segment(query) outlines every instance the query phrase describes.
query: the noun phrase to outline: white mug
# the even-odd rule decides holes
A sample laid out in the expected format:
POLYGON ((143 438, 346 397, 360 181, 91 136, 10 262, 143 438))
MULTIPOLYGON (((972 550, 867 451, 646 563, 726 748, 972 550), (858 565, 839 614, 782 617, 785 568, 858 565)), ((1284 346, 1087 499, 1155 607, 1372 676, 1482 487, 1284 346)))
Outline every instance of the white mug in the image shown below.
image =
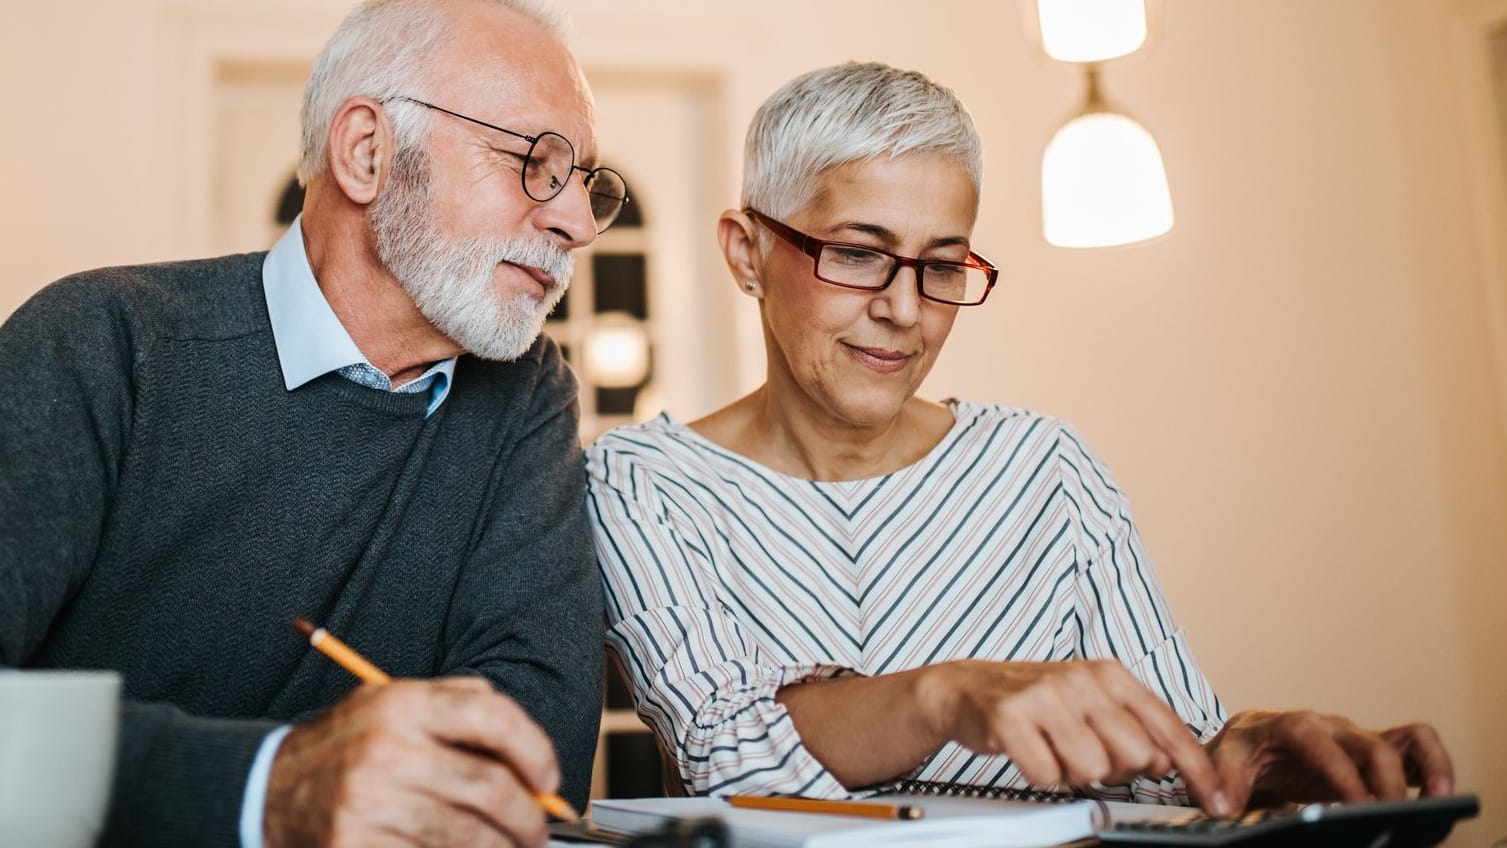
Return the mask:
POLYGON ((35 670, 0 669, 0 843, 31 848, 87 848, 94 845, 101 831, 108 806, 114 766, 119 718, 120 674, 112 671, 35 670))

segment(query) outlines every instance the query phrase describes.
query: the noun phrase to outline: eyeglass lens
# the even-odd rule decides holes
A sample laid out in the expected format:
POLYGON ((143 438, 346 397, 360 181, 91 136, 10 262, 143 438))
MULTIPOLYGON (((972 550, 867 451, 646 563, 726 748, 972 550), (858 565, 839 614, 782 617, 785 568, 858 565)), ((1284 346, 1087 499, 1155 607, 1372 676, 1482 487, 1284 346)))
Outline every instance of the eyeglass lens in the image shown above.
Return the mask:
POLYGON ((561 192, 567 182, 574 164, 574 151, 569 141, 562 136, 552 132, 545 132, 538 135, 527 155, 523 180, 526 191, 532 199, 542 202, 550 201, 561 192))
MULTIPOLYGON (((555 132, 544 132, 537 136, 529 151, 522 181, 526 192, 535 201, 545 202, 559 195, 567 183, 574 168, 574 149, 568 140, 555 132)), ((582 177, 589 194, 591 208, 598 232, 604 231, 615 220, 626 198, 626 187, 620 175, 610 169, 601 168, 583 173, 582 177)))
POLYGON ((589 194, 591 207, 599 232, 606 229, 616 218, 621 211, 626 200, 627 192, 625 181, 617 172, 609 168, 599 168, 582 176, 589 194))
MULTIPOLYGON (((896 259, 885 254, 848 245, 826 244, 818 257, 816 271, 818 277, 837 284, 859 288, 882 288, 890 282, 895 271, 896 259)), ((919 282, 922 293, 933 299, 960 304, 972 304, 983 298, 989 287, 988 271, 956 263, 922 263, 919 282)))

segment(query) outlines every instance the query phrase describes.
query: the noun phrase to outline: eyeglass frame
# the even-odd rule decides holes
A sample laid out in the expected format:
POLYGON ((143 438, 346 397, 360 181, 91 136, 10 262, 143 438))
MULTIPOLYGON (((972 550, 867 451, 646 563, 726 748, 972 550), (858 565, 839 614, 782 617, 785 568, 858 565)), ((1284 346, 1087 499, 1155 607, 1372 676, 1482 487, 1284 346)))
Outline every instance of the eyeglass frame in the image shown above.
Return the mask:
POLYGON ((530 190, 527 183, 527 163, 532 161, 534 149, 541 138, 547 135, 554 135, 565 143, 571 154, 570 172, 579 171, 583 173, 582 184, 589 194, 597 174, 604 171, 615 175, 625 188, 617 211, 607 225, 596 231, 599 234, 610 228, 630 199, 626 191, 626 181, 619 172, 609 167, 587 168, 576 163, 574 144, 562 134, 552 131, 545 131, 535 136, 507 129, 455 111, 415 98, 403 95, 394 95, 379 101, 382 106, 395 101, 411 103, 493 130, 521 139, 529 143, 530 147, 524 155, 525 166, 520 172, 520 184, 526 196, 539 203, 547 203, 560 195, 568 184, 568 179, 561 181, 552 194, 543 198, 535 196, 530 190))
POLYGON ((869 245, 820 239, 801 232, 751 207, 745 207, 743 213, 813 259, 812 274, 824 283, 858 291, 875 292, 888 288, 895 280, 901 267, 909 267, 915 270, 918 294, 929 301, 955 306, 980 306, 992 290, 998 278, 999 270, 993 263, 971 249, 965 261, 914 258, 900 255, 869 245), (819 269, 822 252, 828 245, 863 250, 885 256, 894 261, 886 281, 878 286, 867 286, 838 282, 821 276, 819 269), (928 265, 941 265, 972 269, 986 272, 988 280, 985 290, 977 300, 963 302, 943 299, 927 294, 924 288, 924 267, 928 265))

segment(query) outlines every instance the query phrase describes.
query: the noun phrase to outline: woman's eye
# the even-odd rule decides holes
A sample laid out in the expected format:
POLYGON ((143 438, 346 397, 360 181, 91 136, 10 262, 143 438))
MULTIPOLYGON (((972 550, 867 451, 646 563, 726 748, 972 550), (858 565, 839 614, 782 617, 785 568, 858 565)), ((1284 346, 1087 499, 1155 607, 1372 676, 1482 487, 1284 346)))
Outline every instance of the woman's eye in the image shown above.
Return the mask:
POLYGON ((868 250, 854 248, 828 247, 829 254, 836 260, 845 264, 858 266, 859 265, 877 264, 883 262, 884 258, 881 254, 868 250))

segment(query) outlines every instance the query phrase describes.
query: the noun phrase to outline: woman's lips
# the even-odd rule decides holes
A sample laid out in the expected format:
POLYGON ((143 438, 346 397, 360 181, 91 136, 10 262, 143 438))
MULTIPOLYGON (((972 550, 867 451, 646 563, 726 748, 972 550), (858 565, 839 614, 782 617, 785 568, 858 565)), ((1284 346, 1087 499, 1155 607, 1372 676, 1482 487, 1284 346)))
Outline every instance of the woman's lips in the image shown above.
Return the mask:
POLYGON ((878 373, 894 373, 903 369, 910 363, 911 355, 901 351, 879 348, 862 347, 844 343, 845 348, 851 357, 860 364, 878 373))

